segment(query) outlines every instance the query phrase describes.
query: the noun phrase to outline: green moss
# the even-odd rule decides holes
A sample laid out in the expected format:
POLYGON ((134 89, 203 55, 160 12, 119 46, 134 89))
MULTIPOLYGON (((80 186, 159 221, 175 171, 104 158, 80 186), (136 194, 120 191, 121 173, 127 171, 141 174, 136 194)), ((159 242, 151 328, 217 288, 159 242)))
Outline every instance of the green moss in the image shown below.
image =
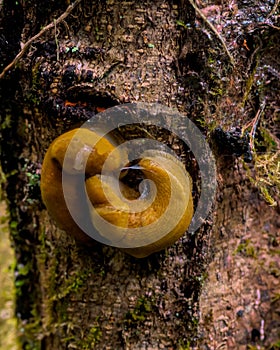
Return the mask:
POLYGON ((236 249, 235 248, 234 254, 236 254, 240 253, 248 257, 256 258, 257 256, 257 254, 253 245, 251 244, 249 239, 248 239, 244 242, 240 243, 236 249))
POLYGON ((54 246, 47 238, 43 227, 39 239, 40 243, 39 252, 36 257, 40 267, 41 277, 41 283, 44 288, 43 310, 44 318, 42 321, 44 331, 50 334, 68 334, 60 340, 62 344, 67 349, 70 343, 73 348, 82 349, 92 349, 102 336, 102 331, 97 321, 87 329, 86 325, 81 331, 77 325, 72 314, 70 318, 71 312, 69 302, 72 298, 83 295, 83 291, 86 287, 89 276, 97 273, 87 266, 86 268, 79 268, 80 256, 78 251, 74 245, 70 250, 68 246, 65 252, 62 246, 54 246), (62 274, 60 269, 63 264, 68 259, 72 262, 71 265, 73 268, 67 271, 67 274, 62 274), (67 331, 64 330, 67 326, 67 331))
POLYGON ((207 279, 208 275, 208 273, 206 272, 202 272, 200 275, 196 276, 194 276, 194 280, 197 282, 199 282, 199 283, 202 287, 207 279))
POLYGON ((266 187, 261 185, 262 184, 258 183, 258 186, 261 194, 264 200, 271 206, 276 206, 277 204, 277 203, 269 192, 269 188, 266 187))
POLYGON ((126 313, 125 318, 125 323, 126 325, 130 325, 137 324, 137 323, 145 321, 145 320, 148 315, 152 310, 152 300, 144 296, 137 300, 136 304, 133 310, 130 311, 126 313))
POLYGON ((11 128, 12 124, 12 118, 11 114, 6 114, 6 115, 1 124, 0 123, 1 127, 1 130, 7 129, 11 128))
POLYGON ((248 345, 247 349, 250 350, 267 350, 265 349, 272 350, 279 350, 280 348, 280 340, 277 341, 273 343, 274 344, 269 345, 266 347, 265 348, 263 347, 252 345, 248 345))
POLYGON ((31 311, 32 317, 32 318, 28 320, 28 323, 20 321, 19 324, 19 328, 18 326, 20 332, 19 336, 19 340, 21 344, 24 344, 24 349, 41 350, 41 343, 40 339, 42 334, 42 326, 41 317, 40 313, 35 306, 33 303, 33 307, 31 311))
POLYGON ((184 29, 188 29, 188 25, 185 24, 184 21, 181 20, 177 20, 176 23, 179 27, 183 27, 184 29))
POLYGON ((33 66, 32 71, 32 75, 31 86, 26 95, 26 100, 34 106, 39 106, 41 102, 40 97, 39 99, 41 89, 39 69, 41 65, 41 62, 38 62, 33 66))
POLYGON ((269 349, 274 350, 279 350, 280 348, 280 340, 277 341, 270 345, 269 349))
POLYGON ((102 332, 99 326, 97 325, 96 325, 91 328, 86 336, 82 341, 78 342, 79 348, 82 349, 88 350, 93 349, 96 343, 100 342, 102 336, 102 332))
POLYGON ((277 278, 280 276, 280 270, 278 265, 277 262, 273 261, 271 262, 270 263, 268 269, 269 274, 270 274, 277 278))
POLYGON ((85 283, 87 280, 89 275, 88 271, 84 272, 77 271, 77 273, 75 273, 67 280, 63 284, 55 293, 55 294, 52 298, 53 300, 57 300, 65 298, 71 294, 75 294, 79 292, 81 288, 85 285, 85 283))
POLYGON ((32 263, 30 262, 24 265, 22 264, 21 263, 16 265, 15 270, 16 279, 15 280, 16 296, 19 297, 23 295, 22 291, 22 287, 25 285, 28 285, 30 282, 30 274, 32 271, 32 263))
POLYGON ((249 76, 249 77, 246 82, 246 86, 245 91, 243 95, 244 96, 240 107, 243 108, 248 100, 253 87, 255 82, 255 77, 257 68, 257 64, 249 76))
POLYGON ((264 150, 267 152, 273 152, 277 151, 277 143, 274 137, 269 130, 264 127, 260 127, 258 131, 259 131, 260 134, 257 140, 255 140, 255 145, 256 151, 260 150, 260 151, 264 150))
POLYGON ((178 350, 189 350, 191 349, 191 345, 190 341, 185 342, 181 341, 179 341, 178 350))
POLYGON ((253 168, 249 168, 244 162, 244 167, 247 171, 248 177, 253 185, 257 187, 261 195, 266 202, 271 206, 277 206, 277 202, 280 197, 280 152, 277 148, 277 143, 276 138, 268 129, 261 127, 260 130, 260 135, 254 143, 255 144, 253 152, 254 164, 253 168))
POLYGON ((275 293, 272 299, 272 303, 274 303, 280 300, 280 293, 275 293))

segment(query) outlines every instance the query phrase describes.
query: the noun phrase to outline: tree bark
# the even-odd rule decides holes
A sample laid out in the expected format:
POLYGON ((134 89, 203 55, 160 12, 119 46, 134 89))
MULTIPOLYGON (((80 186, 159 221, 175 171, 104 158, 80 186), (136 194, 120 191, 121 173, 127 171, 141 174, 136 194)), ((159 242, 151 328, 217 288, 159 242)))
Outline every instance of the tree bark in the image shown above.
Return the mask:
MULTIPOLYGON (((79 3, 66 18, 36 40, 13 70, 9 71, 1 81, 2 169, 7 179, 4 185, 10 212, 11 239, 16 252, 17 264, 15 271, 17 292, 16 309, 23 349, 215 349, 222 345, 234 349, 259 344, 267 349, 278 340, 277 327, 280 321, 277 294, 279 271, 279 176, 276 164, 279 159, 279 64, 276 59, 279 52, 279 31, 275 7, 271 3, 214 1, 201 10, 191 1, 84 1, 79 3), (170 248, 144 259, 136 259, 117 249, 97 243, 92 246, 79 245, 68 233, 59 230, 46 211, 40 195, 40 172, 44 155, 52 140, 64 132, 80 125, 101 111, 114 105, 130 102, 158 103, 175 109, 198 126, 209 142, 216 157, 218 187, 213 208, 207 219, 195 234, 187 233, 170 248), (222 44, 227 46, 235 62, 234 67, 222 44), (217 31, 212 30, 208 23, 213 22, 217 31), (275 155, 277 161, 273 157, 259 158, 271 154, 275 155), (260 16, 264 17, 263 23, 257 22, 260 16)), ((34 0, 12 4, 4 0, 2 7, 2 70, 20 50, 20 41, 26 42, 63 13, 69 5, 68 1, 40 3, 34 0)), ((151 129, 154 137, 173 148, 189 167, 192 160, 181 141, 172 135, 151 129)), ((198 198, 200 182, 195 162, 193 175, 198 198)), ((132 132, 125 130, 122 136, 130 139, 132 132)), ((144 132, 134 131, 136 136, 144 132)))

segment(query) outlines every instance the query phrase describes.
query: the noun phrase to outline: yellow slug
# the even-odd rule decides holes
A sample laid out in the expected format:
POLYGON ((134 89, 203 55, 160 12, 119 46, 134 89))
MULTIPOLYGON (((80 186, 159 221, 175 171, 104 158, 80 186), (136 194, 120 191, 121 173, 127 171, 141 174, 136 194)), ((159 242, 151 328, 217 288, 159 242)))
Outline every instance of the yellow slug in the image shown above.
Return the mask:
POLYGON ((140 169, 145 179, 150 180, 148 191, 141 194, 118 180, 120 191, 116 190, 111 174, 119 169, 122 162, 123 153, 119 152, 111 142, 88 129, 76 129, 63 134, 53 141, 46 153, 42 167, 41 178, 41 188, 42 198, 50 215, 61 229, 74 236, 77 240, 85 243, 92 240, 76 223, 69 211, 64 196, 71 198, 71 203, 76 203, 74 209, 79 221, 91 223, 99 232, 102 237, 112 238, 112 242, 119 242, 124 251, 135 257, 141 258, 163 249, 171 245, 184 234, 190 223, 193 215, 192 184, 190 177, 182 163, 174 156, 157 151, 146 152, 138 163, 137 168, 140 169), (87 194, 89 200, 87 209, 80 205, 83 193, 87 194), (106 176, 102 172, 103 165, 111 152, 109 166, 106 162, 106 176), (67 180, 62 186, 62 166, 67 180), (81 186, 81 176, 83 176, 83 181, 81 186), (71 158, 76 160, 70 163, 71 158), (67 151, 67 160, 65 156, 67 151))

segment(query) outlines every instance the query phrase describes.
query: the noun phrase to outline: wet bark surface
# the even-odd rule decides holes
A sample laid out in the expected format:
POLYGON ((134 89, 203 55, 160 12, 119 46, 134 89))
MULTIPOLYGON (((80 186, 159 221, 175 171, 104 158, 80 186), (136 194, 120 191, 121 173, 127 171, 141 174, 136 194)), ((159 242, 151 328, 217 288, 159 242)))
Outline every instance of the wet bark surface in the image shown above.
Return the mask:
POLYGON ((221 172, 220 183, 221 195, 216 216, 213 240, 214 245, 213 258, 208 267, 208 278, 200 298, 201 322, 201 332, 207 339, 205 343, 211 349, 247 349, 249 345, 262 348, 277 348, 276 340, 279 336, 278 292, 279 288, 279 258, 276 253, 279 237, 279 216, 275 210, 260 200, 258 192, 252 188, 239 163, 235 163, 234 167, 221 172))
MULTIPOLYGON (((279 154, 279 69, 276 57, 279 52, 279 14, 273 2, 249 1, 197 2, 202 14, 217 28, 215 33, 189 2, 147 1, 140 3, 125 1, 82 1, 65 20, 32 44, 29 50, 14 70, 7 74, 1 84, 2 110, 2 168, 8 180, 5 185, 11 218, 11 236, 16 252, 17 315, 21 326, 21 338, 24 349, 160 349, 217 348, 246 349, 250 345, 277 349, 279 317, 279 191, 272 181, 264 188, 257 182, 270 170, 268 159, 256 158, 256 154, 279 154), (155 102, 175 108, 198 125, 209 141, 216 155, 218 188, 212 214, 195 235, 185 234, 173 247, 142 260, 137 260, 116 249, 96 243, 89 247, 81 246, 68 234, 59 230, 48 215, 40 198, 40 170, 44 155, 51 141, 63 132, 80 125, 106 108, 129 102, 155 102), (222 46, 220 34, 235 61, 234 67, 222 46), (254 163, 251 158, 253 136, 256 141, 254 163), (213 132, 219 126, 223 132, 213 132)), ((63 12, 67 5, 62 1, 43 5, 31 0, 11 6, 4 1, 1 43, 3 65, 8 64, 20 49, 19 40, 26 41, 63 12), (18 32, 12 38, 10 28, 13 23, 18 23, 18 32)), ((173 136, 155 132, 155 137, 174 148, 190 168, 191 159, 183 146, 173 136)), ((141 129, 133 132, 139 136, 141 129)))

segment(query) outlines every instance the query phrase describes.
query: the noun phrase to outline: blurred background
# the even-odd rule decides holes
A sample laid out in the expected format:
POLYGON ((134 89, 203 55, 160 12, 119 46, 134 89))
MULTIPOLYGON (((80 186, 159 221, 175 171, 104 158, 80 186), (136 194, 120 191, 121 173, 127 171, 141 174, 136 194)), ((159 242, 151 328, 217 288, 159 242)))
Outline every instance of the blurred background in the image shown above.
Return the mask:
POLYGON ((0 203, 0 350, 17 350, 19 349, 16 338, 16 320, 14 316, 14 299, 15 295, 14 290, 13 269, 14 260, 14 253, 11 247, 9 238, 8 223, 9 217, 6 208, 5 201, 1 200, 0 203))

